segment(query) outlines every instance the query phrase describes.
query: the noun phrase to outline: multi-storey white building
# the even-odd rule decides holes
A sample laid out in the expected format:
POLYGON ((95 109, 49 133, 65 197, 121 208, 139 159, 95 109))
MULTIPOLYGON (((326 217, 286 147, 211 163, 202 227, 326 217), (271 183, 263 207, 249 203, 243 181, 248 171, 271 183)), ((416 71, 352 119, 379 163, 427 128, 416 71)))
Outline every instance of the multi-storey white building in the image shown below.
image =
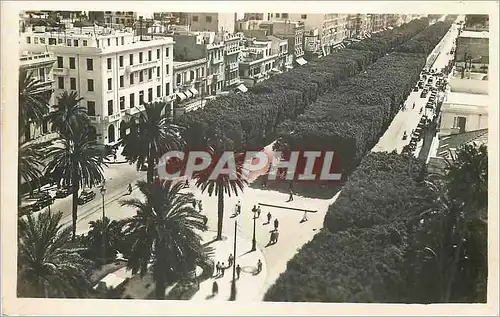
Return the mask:
POLYGON ((232 34, 224 34, 224 53, 225 75, 225 89, 233 88, 240 84, 239 71, 239 55, 241 51, 240 44, 240 37, 236 35, 232 34))
MULTIPOLYGON (((53 67, 56 60, 55 56, 50 53, 39 53, 32 54, 22 52, 20 58, 20 71, 25 71, 32 79, 37 81, 38 90, 46 94, 47 100, 49 106, 54 104, 53 83, 54 85, 53 72, 53 67)), ((50 134, 50 127, 48 118, 44 118, 41 126, 31 125, 24 135, 18 137, 20 137, 22 141, 27 141, 35 138, 40 142, 48 141, 54 136, 50 134)))
POLYGON ((102 144, 115 144, 125 132, 123 124, 126 114, 133 115, 142 110, 144 103, 159 101, 169 102, 172 109, 173 44, 173 38, 148 39, 141 41, 131 33, 99 30, 92 28, 70 29, 66 33, 32 32, 22 34, 22 47, 28 52, 51 52, 56 56, 57 60, 54 66, 55 84, 55 94, 59 95, 62 91, 75 91, 83 98, 82 105, 86 107, 95 129, 95 139, 102 144))

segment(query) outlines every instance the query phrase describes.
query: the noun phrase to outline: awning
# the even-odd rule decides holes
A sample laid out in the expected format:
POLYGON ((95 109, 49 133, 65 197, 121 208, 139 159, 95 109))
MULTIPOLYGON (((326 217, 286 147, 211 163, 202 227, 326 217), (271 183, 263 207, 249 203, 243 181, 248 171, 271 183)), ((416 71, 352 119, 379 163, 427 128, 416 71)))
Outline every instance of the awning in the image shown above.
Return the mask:
POLYGON ((183 93, 181 92, 177 92, 176 95, 181 101, 187 99, 187 96, 183 93))
POLYGON ((300 57, 302 58, 298 58, 296 61, 299 65, 303 65, 307 64, 307 62, 304 58, 300 57))
POLYGON ((248 90, 248 88, 243 84, 239 84, 241 85, 237 86, 237 89, 241 91, 242 92, 247 92, 248 90))
POLYGON ((194 88, 192 88, 188 90, 190 90, 190 91, 194 96, 199 94, 199 92, 194 88))
POLYGON ((194 96, 192 92, 188 89, 189 90, 185 90, 183 93, 189 98, 193 97, 194 96))

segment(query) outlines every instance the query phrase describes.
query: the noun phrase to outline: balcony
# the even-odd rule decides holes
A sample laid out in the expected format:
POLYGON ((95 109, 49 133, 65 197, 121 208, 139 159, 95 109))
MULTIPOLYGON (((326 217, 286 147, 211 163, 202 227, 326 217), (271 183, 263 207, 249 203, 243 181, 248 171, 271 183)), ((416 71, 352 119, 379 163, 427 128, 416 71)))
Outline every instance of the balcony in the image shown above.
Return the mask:
POLYGON ((227 83, 229 86, 238 84, 240 83, 240 79, 238 78, 234 78, 228 81, 227 82, 227 83))
POLYGON ((154 60, 156 61, 148 61, 138 64, 126 66, 125 71, 127 73, 139 71, 143 70, 160 66, 160 61, 158 60, 154 60))
POLYGON ((53 70, 53 74, 56 75, 60 76, 64 76, 68 75, 68 68, 64 67, 62 68, 54 68, 53 70))
POLYGON ((92 124, 100 124, 101 122, 101 116, 89 116, 90 120, 92 124))
POLYGON ((145 109, 144 105, 139 105, 132 108, 126 109, 125 112, 127 114, 132 115, 136 114, 145 110, 145 109))
POLYGON ((236 70, 239 68, 239 63, 237 62, 232 62, 234 63, 230 63, 226 65, 226 69, 229 71, 236 70))
POLYGON ((237 54, 241 52, 241 49, 239 47, 236 49, 231 50, 227 50, 225 51, 225 55, 232 55, 237 54))
POLYGON ((220 58, 215 58, 211 59, 210 63, 212 64, 210 65, 215 65, 223 62, 223 58, 222 57, 220 58))

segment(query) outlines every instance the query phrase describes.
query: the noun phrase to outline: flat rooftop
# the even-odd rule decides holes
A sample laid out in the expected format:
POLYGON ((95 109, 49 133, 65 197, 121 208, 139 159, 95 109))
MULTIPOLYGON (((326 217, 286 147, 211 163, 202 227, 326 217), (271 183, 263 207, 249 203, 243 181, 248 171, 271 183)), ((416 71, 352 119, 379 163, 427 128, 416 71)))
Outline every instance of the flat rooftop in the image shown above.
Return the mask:
POLYGON ((468 38, 484 38, 489 39, 489 32, 485 31, 463 31, 459 36, 459 37, 468 38))
POLYGON ((190 67, 192 66, 206 63, 206 58, 203 58, 195 60, 191 61, 174 61, 173 64, 174 69, 177 69, 186 67, 190 67))
POLYGON ((490 103, 489 95, 477 94, 466 93, 458 92, 448 92, 444 103, 449 104, 462 105, 479 106, 484 107, 488 107, 490 103))

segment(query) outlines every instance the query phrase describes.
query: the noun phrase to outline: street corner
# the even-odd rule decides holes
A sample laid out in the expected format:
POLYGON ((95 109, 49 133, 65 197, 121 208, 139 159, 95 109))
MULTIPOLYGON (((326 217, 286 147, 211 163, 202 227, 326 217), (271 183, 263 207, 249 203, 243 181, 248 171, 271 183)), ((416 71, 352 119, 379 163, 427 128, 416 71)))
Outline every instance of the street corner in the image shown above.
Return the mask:
POLYGON ((267 273, 266 261, 263 252, 257 247, 256 251, 251 251, 252 247, 251 241, 243 238, 236 237, 236 255, 231 266, 229 266, 230 257, 234 252, 234 245, 235 241, 234 236, 226 236, 220 241, 213 241, 217 232, 207 231, 202 236, 208 240, 210 246, 214 248, 212 258, 214 261, 214 265, 220 264, 223 269, 219 271, 214 267, 214 275, 210 278, 200 283, 199 291, 191 299, 197 301, 203 300, 228 301, 231 293, 231 285, 233 270, 235 271, 236 283, 236 301, 259 301, 265 289, 264 289, 267 273), (214 293, 214 286, 215 282, 217 290, 214 293))

